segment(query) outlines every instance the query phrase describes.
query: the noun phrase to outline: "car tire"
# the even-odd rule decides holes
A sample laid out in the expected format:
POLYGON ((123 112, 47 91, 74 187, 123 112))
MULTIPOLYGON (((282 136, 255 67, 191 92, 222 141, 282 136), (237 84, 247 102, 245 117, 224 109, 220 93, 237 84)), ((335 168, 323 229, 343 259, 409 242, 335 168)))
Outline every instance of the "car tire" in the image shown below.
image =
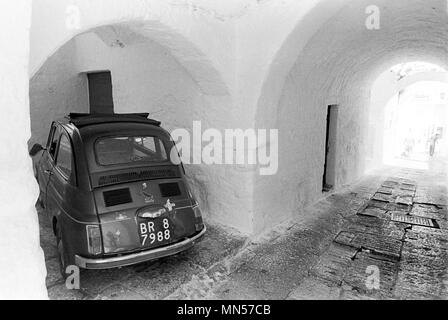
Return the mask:
POLYGON ((56 229, 57 249, 58 253, 59 267, 60 272, 63 278, 66 279, 67 277, 66 269, 68 265, 68 260, 67 255, 62 238, 62 233, 61 229, 57 224, 56 229))

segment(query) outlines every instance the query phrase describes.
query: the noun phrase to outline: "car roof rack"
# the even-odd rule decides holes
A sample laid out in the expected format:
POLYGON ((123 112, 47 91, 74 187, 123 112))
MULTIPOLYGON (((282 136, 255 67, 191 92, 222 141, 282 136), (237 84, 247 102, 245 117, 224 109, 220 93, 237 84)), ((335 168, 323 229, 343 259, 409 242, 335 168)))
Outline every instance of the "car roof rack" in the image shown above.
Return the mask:
POLYGON ((152 119, 148 118, 150 113, 141 113, 111 114, 99 114, 77 113, 71 113, 65 117, 70 123, 74 124, 78 128, 91 125, 97 124, 119 122, 129 122, 150 124, 156 126, 160 126, 162 122, 152 119))

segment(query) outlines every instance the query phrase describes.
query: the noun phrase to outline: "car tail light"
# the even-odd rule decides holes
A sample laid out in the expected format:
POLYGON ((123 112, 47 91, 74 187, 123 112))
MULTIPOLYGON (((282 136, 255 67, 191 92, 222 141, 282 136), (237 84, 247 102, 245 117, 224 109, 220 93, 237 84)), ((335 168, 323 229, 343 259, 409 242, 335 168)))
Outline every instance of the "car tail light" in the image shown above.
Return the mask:
POLYGON ((87 225, 86 227, 87 235, 88 249, 89 253, 93 255, 97 255, 102 253, 102 241, 100 227, 96 225, 87 225))
POLYGON ((203 229, 204 227, 202 216, 199 206, 197 204, 193 206, 193 209, 196 221, 195 222, 196 231, 199 231, 203 229))

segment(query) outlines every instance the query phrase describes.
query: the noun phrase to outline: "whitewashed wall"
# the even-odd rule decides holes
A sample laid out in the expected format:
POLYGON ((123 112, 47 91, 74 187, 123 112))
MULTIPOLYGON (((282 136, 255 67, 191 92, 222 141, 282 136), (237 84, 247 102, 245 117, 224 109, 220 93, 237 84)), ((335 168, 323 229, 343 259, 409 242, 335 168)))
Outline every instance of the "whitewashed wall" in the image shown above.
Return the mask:
POLYGON ((45 146, 52 121, 63 117, 72 112, 88 112, 89 108, 88 95, 88 91, 86 77, 78 72, 76 43, 73 40, 66 44, 51 57, 46 62, 42 67, 30 80, 30 103, 31 129, 32 135, 29 144, 30 148, 35 142, 45 146))
MULTIPOLYGON (((375 79, 386 69, 399 62, 421 60, 446 65, 447 14, 445 0, 417 1, 377 1, 381 23, 380 30, 368 30, 366 24, 369 14, 365 10, 373 4, 366 0, 246 1, 231 1, 227 6, 220 2, 175 0, 168 2, 153 0, 138 1, 131 7, 124 0, 102 1, 66 1, 36 0, 31 41, 31 74, 35 73, 51 54, 74 36, 97 27, 112 25, 119 29, 99 32, 104 39, 125 38, 125 49, 113 47, 111 59, 81 59, 86 65, 80 69, 85 71, 109 63, 114 66, 115 100, 119 111, 136 110, 148 101, 163 107, 158 117, 169 127, 186 126, 193 120, 201 120, 208 126, 216 128, 280 128, 280 169, 276 176, 259 177, 257 168, 191 166, 189 170, 198 190, 202 190, 202 203, 217 220, 237 228, 247 234, 257 234, 287 219, 301 214, 303 208, 320 198, 324 158, 326 108, 330 104, 339 104, 339 115, 336 158, 336 187, 352 182, 362 175, 367 166, 370 89, 375 79), (142 62, 142 55, 149 53, 157 60, 157 50, 134 42, 140 37, 156 42, 173 58, 160 66, 169 69, 170 76, 160 78, 160 86, 142 73, 135 73, 136 79, 148 81, 148 91, 137 85, 131 86, 134 67, 127 62, 131 56, 141 65, 147 65, 149 73, 156 66, 142 62), (80 29, 66 28, 67 8, 71 3, 80 9, 80 29), (188 77, 179 77, 176 62, 188 77), (171 110, 182 116, 173 119, 171 110), (119 64, 127 66, 129 70, 120 69, 119 64), (126 58, 117 65, 120 56, 126 58), (164 95, 156 94, 161 88, 164 95)), ((101 49, 86 41, 84 48, 76 53, 80 58, 90 47, 101 49)))
POLYGON ((38 195, 37 185, 34 180, 31 161, 27 153, 27 141, 30 136, 30 123, 28 91, 29 35, 31 4, 28 0, 0 1, 0 21, 3 27, 0 31, 0 40, 4 45, 0 51, 0 108, 2 115, 2 124, 0 128, 0 266, 0 299, 43 299, 47 298, 45 283, 45 277, 46 273, 43 252, 39 245, 39 231, 37 215, 34 206, 38 195))
MULTIPOLYGON (((271 76, 267 78, 257 112, 257 126, 280 127, 280 173, 273 177, 256 177, 254 197, 256 217, 255 225, 257 230, 263 230, 278 222, 301 216, 304 208, 322 197, 322 178, 324 169, 326 109, 329 104, 339 105, 339 113, 336 156, 336 189, 359 178, 365 172, 368 146, 373 142, 368 140, 371 89, 374 82, 380 74, 399 62, 420 61, 432 62, 444 66, 447 61, 446 35, 448 18, 445 1, 432 0, 424 3, 416 0, 407 1, 405 6, 401 1, 376 1, 380 16, 380 30, 369 30, 366 26, 366 9, 372 2, 360 0, 346 3, 334 2, 339 8, 311 37, 305 46, 295 58, 295 62, 283 79, 279 76, 284 71, 276 64, 289 63, 288 51, 281 50, 272 64, 271 76), (274 82, 281 82, 285 83, 280 94, 274 82)), ((303 18, 296 27, 283 46, 294 47, 294 40, 308 35, 302 25, 307 18, 303 18)))

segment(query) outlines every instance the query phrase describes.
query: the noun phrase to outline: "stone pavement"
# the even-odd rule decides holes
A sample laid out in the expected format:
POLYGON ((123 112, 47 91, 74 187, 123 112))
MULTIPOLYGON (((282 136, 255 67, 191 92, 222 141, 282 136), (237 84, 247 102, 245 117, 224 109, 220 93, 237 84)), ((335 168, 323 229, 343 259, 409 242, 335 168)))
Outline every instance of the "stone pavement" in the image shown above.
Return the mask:
POLYGON ((233 298, 250 299, 448 299, 448 280, 447 265, 448 235, 446 175, 439 172, 435 174, 408 169, 390 169, 378 175, 367 177, 360 182, 328 197, 306 211, 305 218, 275 233, 260 245, 254 244, 247 249, 241 265, 234 271, 228 274, 226 280, 209 292, 208 297, 219 299, 233 298))
POLYGON ((42 225, 42 245, 46 254, 49 273, 47 280, 50 298, 95 299, 444 299, 448 298, 448 275, 447 271, 448 227, 446 176, 444 172, 435 172, 389 168, 356 183, 328 196, 300 214, 296 220, 284 223, 262 238, 249 241, 243 237, 227 233, 219 227, 211 227, 208 236, 192 250, 177 256, 126 268, 104 271, 84 271, 81 275, 81 290, 73 291, 67 290, 58 274, 54 248, 46 226, 42 225))

